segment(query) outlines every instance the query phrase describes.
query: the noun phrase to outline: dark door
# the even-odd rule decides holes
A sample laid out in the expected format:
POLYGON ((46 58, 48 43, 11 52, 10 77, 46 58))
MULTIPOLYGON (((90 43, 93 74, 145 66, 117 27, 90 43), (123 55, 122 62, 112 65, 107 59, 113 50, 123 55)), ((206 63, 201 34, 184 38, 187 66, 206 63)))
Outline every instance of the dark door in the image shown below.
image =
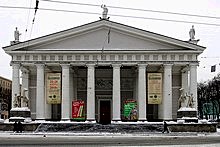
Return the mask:
POLYGON ((59 104, 53 104, 52 107, 52 116, 51 120, 54 121, 60 121, 61 119, 61 105, 59 104))
POLYGON ((111 101, 109 100, 100 100, 100 122, 98 122, 105 125, 106 124, 110 124, 111 122, 111 101))

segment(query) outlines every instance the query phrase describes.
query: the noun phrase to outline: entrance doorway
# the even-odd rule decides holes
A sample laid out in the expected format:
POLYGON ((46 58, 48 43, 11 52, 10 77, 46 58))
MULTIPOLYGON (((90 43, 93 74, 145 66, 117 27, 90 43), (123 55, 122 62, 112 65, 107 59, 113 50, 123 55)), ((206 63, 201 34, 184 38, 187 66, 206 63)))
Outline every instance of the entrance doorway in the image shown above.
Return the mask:
POLYGON ((100 99, 99 102, 99 123, 104 125, 112 123, 111 122, 111 100, 107 99, 107 100, 100 99))
POLYGON ((51 119, 53 121, 60 121, 61 119, 61 104, 52 104, 51 109, 52 109, 52 113, 51 116, 52 114, 51 119))

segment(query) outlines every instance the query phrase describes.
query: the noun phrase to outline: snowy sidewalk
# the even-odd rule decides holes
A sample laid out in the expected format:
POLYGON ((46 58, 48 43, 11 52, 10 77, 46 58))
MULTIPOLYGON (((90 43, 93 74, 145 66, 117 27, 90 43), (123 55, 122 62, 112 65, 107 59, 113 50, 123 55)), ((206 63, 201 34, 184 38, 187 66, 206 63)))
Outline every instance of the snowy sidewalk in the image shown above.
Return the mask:
POLYGON ((60 145, 60 146, 68 144, 79 146, 80 145, 84 146, 85 145, 90 146, 92 145, 97 146, 101 146, 105 145, 110 146, 116 146, 120 145, 129 146, 151 146, 153 145, 167 147, 173 146, 178 147, 188 147, 189 145, 192 147, 216 147, 220 146, 220 132, 210 133, 183 132, 175 132, 167 134, 159 133, 132 133, 128 134, 116 133, 91 133, 93 132, 87 133, 64 133, 54 132, 46 133, 40 132, 36 133, 32 132, 14 133, 11 131, 6 132, 0 131, 0 141, 1 139, 0 145, 10 145, 17 144, 21 146, 27 145, 31 145, 35 146, 39 145, 44 146, 42 145, 49 146, 47 145, 53 146, 60 145))
POLYGON ((33 136, 136 136, 153 137, 172 137, 191 136, 195 136, 193 137, 199 136, 197 137, 204 136, 210 137, 213 136, 219 136, 220 138, 220 129, 217 129, 217 132, 213 133, 201 132, 180 132, 162 133, 158 132, 134 133, 117 133, 91 132, 72 133, 70 132, 64 133, 66 132, 36 132, 38 133, 33 132, 29 132, 15 133, 11 131, 0 131, 0 138, 9 137, 16 137, 33 136))

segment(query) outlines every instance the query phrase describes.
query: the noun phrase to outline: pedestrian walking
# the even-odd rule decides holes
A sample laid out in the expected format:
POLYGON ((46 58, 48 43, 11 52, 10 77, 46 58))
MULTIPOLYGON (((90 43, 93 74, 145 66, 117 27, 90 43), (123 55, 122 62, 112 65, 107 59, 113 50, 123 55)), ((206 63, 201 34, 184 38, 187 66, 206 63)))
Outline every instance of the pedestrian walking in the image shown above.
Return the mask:
POLYGON ((169 133, 169 131, 167 123, 164 121, 163 129, 162 133, 166 132, 169 133))
POLYGON ((23 127, 21 122, 19 121, 17 125, 18 131, 18 132, 22 133, 23 127))
POLYGON ((18 123, 15 121, 13 125, 14 129, 13 127, 13 132, 16 132, 17 134, 18 130, 18 123))

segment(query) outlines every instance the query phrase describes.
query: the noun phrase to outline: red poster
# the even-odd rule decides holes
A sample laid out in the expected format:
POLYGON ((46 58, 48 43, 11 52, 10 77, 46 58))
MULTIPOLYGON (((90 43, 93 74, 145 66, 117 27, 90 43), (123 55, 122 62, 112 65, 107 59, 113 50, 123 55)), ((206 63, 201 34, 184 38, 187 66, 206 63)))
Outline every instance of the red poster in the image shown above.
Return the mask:
POLYGON ((85 119, 84 114, 84 101, 80 100, 75 100, 77 101, 73 101, 72 104, 72 118, 75 120, 84 120, 85 119))

